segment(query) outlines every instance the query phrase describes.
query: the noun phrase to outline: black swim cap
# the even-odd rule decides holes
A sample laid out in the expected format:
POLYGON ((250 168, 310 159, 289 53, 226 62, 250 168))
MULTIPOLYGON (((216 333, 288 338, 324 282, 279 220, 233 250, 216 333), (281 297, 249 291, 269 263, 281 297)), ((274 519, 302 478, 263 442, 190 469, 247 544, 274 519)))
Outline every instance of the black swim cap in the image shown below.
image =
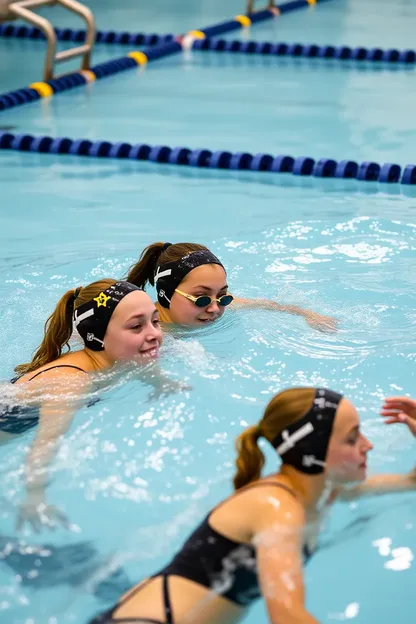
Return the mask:
POLYGON ((199 266, 210 264, 217 264, 224 268, 222 263, 213 253, 208 250, 203 249, 189 253, 178 261, 164 264, 158 266, 155 275, 154 280, 157 292, 158 301, 163 308, 170 308, 171 299, 176 289, 188 273, 199 266))
POLYGON ((100 293, 97 297, 75 309, 73 317, 74 328, 78 331, 84 342, 85 346, 92 350, 97 351, 104 350, 104 338, 109 322, 114 311, 120 301, 128 294, 136 290, 141 290, 140 288, 126 281, 122 281, 114 284, 100 293))
POLYGON ((342 395, 324 388, 318 388, 311 408, 306 415, 285 429, 274 438, 272 444, 282 459, 283 463, 291 465, 301 472, 314 475, 324 472, 326 456, 336 414, 339 404, 343 397, 342 395))

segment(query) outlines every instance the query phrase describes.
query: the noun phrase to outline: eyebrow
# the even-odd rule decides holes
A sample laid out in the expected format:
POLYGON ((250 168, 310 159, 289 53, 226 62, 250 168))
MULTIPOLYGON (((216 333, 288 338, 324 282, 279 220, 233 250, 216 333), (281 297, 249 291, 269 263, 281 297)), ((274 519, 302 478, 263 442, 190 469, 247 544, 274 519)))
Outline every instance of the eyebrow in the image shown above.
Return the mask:
MULTIPOLYGON (((138 314, 134 315, 127 320, 127 322, 129 322, 133 320, 142 320, 146 318, 146 315, 144 314, 138 314)), ((157 314, 158 314, 158 310, 156 309, 155 309, 152 314, 152 318, 153 317, 157 314)))
MULTIPOLYGON (((207 291, 211 291, 213 289, 211 288, 203 285, 199 285, 197 286, 193 286, 192 289, 202 289, 207 291)), ((226 289, 228 289, 228 285, 227 284, 220 288, 220 291, 226 289)))

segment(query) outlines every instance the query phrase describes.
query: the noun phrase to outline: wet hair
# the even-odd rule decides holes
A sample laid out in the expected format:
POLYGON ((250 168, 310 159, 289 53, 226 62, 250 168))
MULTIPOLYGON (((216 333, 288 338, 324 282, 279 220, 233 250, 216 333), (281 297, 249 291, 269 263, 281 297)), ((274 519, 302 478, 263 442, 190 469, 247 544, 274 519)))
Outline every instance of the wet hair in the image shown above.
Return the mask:
POLYGON ((62 354, 64 348, 70 351, 69 341, 71 337, 73 329, 73 313, 75 309, 97 297, 100 293, 117 282, 113 279, 107 278, 92 283, 85 287, 80 287, 67 291, 60 299, 54 311, 45 323, 43 340, 34 354, 31 362, 16 366, 14 370, 21 375, 31 372, 59 358, 62 354))
POLYGON ((263 437, 271 443, 275 440, 276 436, 285 429, 305 416, 311 408, 315 398, 316 388, 301 387, 288 389, 279 393, 270 401, 265 410, 263 417, 257 425, 251 426, 241 433, 236 441, 236 448, 238 455, 236 461, 237 471, 233 480, 235 491, 251 482, 260 478, 265 461, 264 455, 258 445, 259 438, 263 437))
POLYGON ((126 278, 126 280, 144 290, 147 284, 154 286, 154 279, 158 266, 169 263, 178 262, 184 257, 190 253, 203 250, 208 250, 206 246, 195 243, 183 243, 169 244, 161 242, 157 242, 150 245, 144 249, 138 262, 131 267, 126 278))

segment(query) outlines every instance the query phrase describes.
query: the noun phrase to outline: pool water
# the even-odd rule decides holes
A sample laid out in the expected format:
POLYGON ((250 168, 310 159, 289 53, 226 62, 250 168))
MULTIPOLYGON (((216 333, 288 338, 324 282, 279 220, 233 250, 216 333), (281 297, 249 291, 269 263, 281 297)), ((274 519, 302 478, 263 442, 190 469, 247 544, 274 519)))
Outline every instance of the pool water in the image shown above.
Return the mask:
MULTIPOLYGON (((160 365, 173 380, 184 381, 190 388, 160 396, 137 375, 127 375, 96 406, 80 410, 53 466, 48 499, 68 515, 73 530, 17 535, 14 522, 22 495, 22 466, 33 434, 25 435, 0 449, 0 624, 82 623, 111 604, 130 585, 161 567, 212 505, 231 492, 235 438, 245 425, 256 422, 273 393, 292 385, 326 385, 349 396, 359 408, 365 432, 374 443, 369 472, 407 471, 414 466, 414 442, 402 427, 385 427, 378 414, 384 395, 414 393, 416 245, 415 195, 402 187, 345 181, 296 180, 293 176, 192 170, 144 163, 0 152, 1 223, 0 254, 1 379, 6 380, 39 343, 44 322, 64 290, 106 276, 123 276, 145 245, 156 240, 195 240, 211 247, 228 268, 230 290, 237 295, 293 303, 339 318, 338 334, 320 334, 299 318, 274 312, 228 311, 216 325, 193 332, 175 330, 166 336, 160 365)), ((366 68, 329 62, 299 62, 200 52, 151 63, 145 72, 130 71, 44 101, 3 112, 0 124, 15 125, 17 132, 198 147, 398 162, 413 162, 413 69, 366 68)), ((407 624, 414 619, 415 496, 407 493, 335 507, 322 536, 322 547, 306 569, 307 607, 324 624, 341 621, 407 624)), ((252 39, 389 47, 411 48, 416 7, 412 3, 334 0, 251 29, 252 39)), ((136 3, 88 2, 96 12, 98 28, 136 31, 181 32, 225 19, 242 11, 241 2, 200 1, 136 3)), ((38 80, 43 57, 42 42, 0 40, 2 92, 38 80)), ((126 54, 126 47, 97 46, 95 61, 126 54)), ((268 621, 262 604, 256 605, 244 619, 249 624, 268 621)), ((74 19, 61 13, 58 25, 76 25, 74 19)), ((269 472, 277 467, 274 455, 266 448, 269 472)))

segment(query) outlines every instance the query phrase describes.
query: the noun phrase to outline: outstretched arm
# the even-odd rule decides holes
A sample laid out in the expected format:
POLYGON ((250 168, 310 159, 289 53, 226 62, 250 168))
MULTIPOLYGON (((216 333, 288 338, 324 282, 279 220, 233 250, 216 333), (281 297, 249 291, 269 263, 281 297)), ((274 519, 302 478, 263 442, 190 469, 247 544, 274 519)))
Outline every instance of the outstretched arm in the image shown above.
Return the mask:
POLYGON ((26 498, 20 509, 17 529, 21 529, 27 521, 35 531, 39 531, 42 524, 51 527, 57 521, 66 525, 65 516, 56 508, 47 504, 46 499, 46 489, 48 481, 48 469, 56 454, 63 436, 71 426, 75 413, 82 403, 82 395, 88 390, 89 381, 85 373, 74 371, 65 373, 43 374, 43 384, 47 376, 48 388, 44 388, 44 392, 47 397, 41 402, 39 423, 36 435, 26 459, 26 498))
MULTIPOLYGON (((406 474, 384 474, 376 475, 366 480, 363 484, 351 489, 346 489, 341 492, 339 496, 341 500, 349 501, 360 497, 416 490, 416 467, 412 471, 406 474)), ((416 437, 416 401, 406 397, 392 397, 385 400, 380 414, 385 418, 385 424, 405 424, 408 428, 412 435, 416 437)))
POLYGON ((368 478, 365 482, 360 485, 350 489, 343 489, 339 494, 339 500, 346 501, 351 501, 364 497, 411 491, 416 491, 416 468, 407 474, 381 474, 368 478))
POLYGON ((141 380, 153 388, 153 390, 148 398, 153 400, 163 396, 174 394, 178 392, 190 390, 193 389, 185 382, 170 378, 161 368, 159 364, 155 362, 153 365, 145 369, 141 374, 141 380))
POLYGON ((265 299, 255 299, 235 298, 233 302, 233 307, 244 307, 262 309, 287 313, 302 316, 310 326, 323 332, 335 332, 337 328, 338 322, 335 318, 326 316, 300 307, 295 305, 284 304, 280 304, 276 302, 265 299))

